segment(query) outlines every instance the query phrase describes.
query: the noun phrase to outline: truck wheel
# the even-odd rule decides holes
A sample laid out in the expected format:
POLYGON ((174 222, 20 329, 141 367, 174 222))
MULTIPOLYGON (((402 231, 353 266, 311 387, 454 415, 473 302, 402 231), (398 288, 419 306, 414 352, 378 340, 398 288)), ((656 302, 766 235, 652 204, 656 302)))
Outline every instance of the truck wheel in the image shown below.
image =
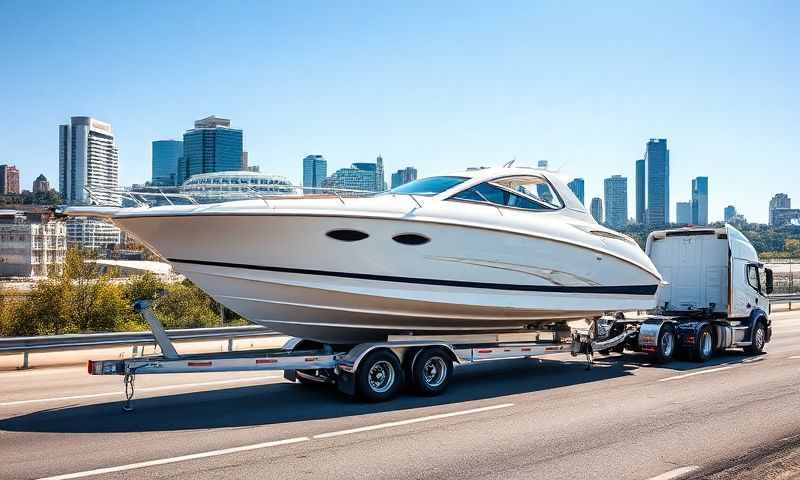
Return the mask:
POLYGON ((403 374, 399 360, 394 353, 386 349, 381 349, 371 353, 361 361, 357 368, 355 381, 357 391, 363 399, 372 402, 386 401, 395 396, 403 383, 403 374))
POLYGON ((453 364, 449 355, 444 349, 436 347, 423 349, 417 356, 411 369, 413 386, 417 393, 427 396, 434 396, 440 394, 447 388, 453 369, 453 364))
POLYGON ((710 359, 714 352, 714 340, 709 327, 707 326, 703 326, 698 333, 692 354, 694 360, 701 363, 710 359))
POLYGON ((766 342, 766 328, 763 321, 758 320, 751 335, 751 345, 743 348, 748 355, 756 355, 762 353, 766 342))
POLYGON ((654 360, 658 363, 668 363, 672 360, 675 350, 675 335, 673 326, 667 324, 662 327, 659 333, 656 351, 654 354, 654 360))

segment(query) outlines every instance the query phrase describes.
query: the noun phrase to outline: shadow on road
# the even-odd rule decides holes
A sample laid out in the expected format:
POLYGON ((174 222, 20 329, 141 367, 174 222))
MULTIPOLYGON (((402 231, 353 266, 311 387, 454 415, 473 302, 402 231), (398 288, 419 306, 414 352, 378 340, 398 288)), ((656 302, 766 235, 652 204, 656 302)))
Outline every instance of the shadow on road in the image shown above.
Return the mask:
MULTIPOLYGON (((287 383, 241 387, 134 399, 134 412, 122 413, 120 402, 76 406, 45 410, 0 420, 0 431, 72 433, 114 433, 246 427, 353 416, 486 399, 535 392, 628 376, 648 360, 645 355, 626 355, 596 356, 596 367, 587 372, 583 363, 533 359, 521 359, 487 362, 458 368, 446 393, 433 398, 404 395, 390 402, 378 404, 358 403, 341 394, 333 386, 309 387, 287 383)), ((738 363, 747 359, 745 355, 728 354, 703 364, 676 362, 663 367, 676 372, 722 364, 738 363)))

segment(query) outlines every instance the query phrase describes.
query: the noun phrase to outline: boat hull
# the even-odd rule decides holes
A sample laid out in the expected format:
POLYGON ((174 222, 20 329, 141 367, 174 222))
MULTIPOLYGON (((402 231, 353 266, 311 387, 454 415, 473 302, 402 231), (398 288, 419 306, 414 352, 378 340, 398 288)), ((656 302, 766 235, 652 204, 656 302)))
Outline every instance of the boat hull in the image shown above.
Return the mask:
POLYGON ((403 219, 283 214, 279 215, 193 215, 166 217, 146 216, 114 219, 115 223, 144 242, 216 300, 251 321, 290 335, 332 343, 351 343, 382 339, 392 334, 465 333, 515 331, 555 321, 588 318, 610 311, 653 308, 658 279, 643 269, 608 252, 544 238, 469 226, 403 219), (369 234, 361 241, 340 241, 325 235, 330 231, 346 229, 369 234), (394 236, 411 233, 431 240, 423 245, 404 245, 393 240, 394 236))

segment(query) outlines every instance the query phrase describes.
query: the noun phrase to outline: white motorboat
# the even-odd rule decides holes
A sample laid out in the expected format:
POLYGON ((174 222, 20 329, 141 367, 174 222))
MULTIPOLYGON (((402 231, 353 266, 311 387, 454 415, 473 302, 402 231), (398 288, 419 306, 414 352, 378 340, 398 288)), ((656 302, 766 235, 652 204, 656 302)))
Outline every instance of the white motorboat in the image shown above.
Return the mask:
POLYGON ((526 168, 488 168, 417 180, 385 193, 367 198, 320 197, 266 198, 216 204, 107 209, 92 207, 68 207, 66 215, 102 215, 141 241, 222 304, 251 321, 289 335, 338 344, 387 339, 388 335, 463 333, 519 331, 554 322, 596 317, 608 311, 653 309, 661 277, 653 264, 633 239, 598 225, 561 179, 552 172, 526 168))

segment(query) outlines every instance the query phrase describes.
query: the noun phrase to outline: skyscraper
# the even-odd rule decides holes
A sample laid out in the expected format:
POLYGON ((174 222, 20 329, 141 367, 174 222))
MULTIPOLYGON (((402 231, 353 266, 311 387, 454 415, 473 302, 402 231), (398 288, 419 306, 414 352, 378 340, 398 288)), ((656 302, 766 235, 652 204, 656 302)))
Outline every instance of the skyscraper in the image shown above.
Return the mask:
POLYGON ((646 151, 646 172, 647 224, 653 227, 661 227, 669 223, 670 218, 669 184, 669 152, 666 139, 650 139, 647 144, 646 151))
POLYGON ((604 180, 605 214, 606 224, 614 228, 620 228, 626 226, 628 213, 627 204, 627 178, 620 175, 614 175, 604 180))
POLYGON ((676 202, 676 223, 680 225, 688 225, 694 223, 692 219, 692 202, 676 202))
POLYGON ((152 179, 151 181, 154 186, 173 186, 177 185, 177 176, 179 159, 183 156, 183 142, 175 140, 159 140, 152 142, 152 179))
POLYGON ((406 167, 405 169, 401 169, 391 175, 391 188, 395 188, 401 185, 408 183, 417 179, 417 172, 416 168, 412 167, 406 167))
POLYGON ((339 169, 335 172, 323 182, 323 187, 344 189, 361 190, 372 192, 380 192, 386 190, 386 186, 383 176, 383 164, 382 157, 378 156, 375 163, 363 162, 353 163, 351 167, 339 169))
POLYGON ((568 183, 568 186, 573 193, 574 193, 581 203, 585 205, 584 199, 585 193, 584 184, 584 180, 581 178, 576 178, 568 183))
POLYGON ((46 177, 41 173, 34 181, 32 187, 32 191, 34 194, 39 193, 46 193, 50 191, 50 187, 49 182, 46 177))
POLYGON ((0 165, 0 194, 4 195, 15 194, 20 194, 20 188, 19 171, 14 165, 0 165))
POLYGON ((770 200, 769 205, 769 226, 776 226, 775 211, 777 209, 791 209, 791 199, 787 194, 783 193, 778 193, 770 200))
POLYGON ((603 212, 602 201, 599 197, 595 197, 591 199, 590 208, 590 212, 593 218, 599 223, 603 223, 603 212))
MULTIPOLYGON (((327 175, 327 163, 322 155, 307 155, 303 160, 303 187, 309 187, 320 188, 327 175)), ((307 193, 314 193, 314 190, 308 190, 307 193)))
POLYGON ((730 205, 724 208, 724 221, 726 222, 730 222, 737 214, 735 207, 732 205, 730 205))
POLYGON ((183 138, 183 155, 179 161, 177 176, 177 183, 180 185, 193 175, 204 173, 227 171, 240 171, 243 159, 243 134, 242 130, 230 128, 230 119, 212 116, 195 121, 194 128, 185 132, 183 138))
POLYGON ((636 202, 635 206, 636 210, 636 222, 639 224, 644 224, 647 222, 646 211, 646 163, 644 159, 636 160, 636 181, 635 188, 636 202))
POLYGON ((71 118, 70 124, 59 125, 59 180, 60 192, 65 202, 72 204, 86 204, 91 202, 106 205, 120 205, 120 197, 110 192, 118 189, 118 151, 111 125, 89 117, 78 116, 71 118), (85 187, 94 188, 91 200, 85 187))
POLYGON ((692 180, 692 204, 691 202, 692 215, 691 222, 695 225, 708 225, 708 177, 697 177, 692 180))

